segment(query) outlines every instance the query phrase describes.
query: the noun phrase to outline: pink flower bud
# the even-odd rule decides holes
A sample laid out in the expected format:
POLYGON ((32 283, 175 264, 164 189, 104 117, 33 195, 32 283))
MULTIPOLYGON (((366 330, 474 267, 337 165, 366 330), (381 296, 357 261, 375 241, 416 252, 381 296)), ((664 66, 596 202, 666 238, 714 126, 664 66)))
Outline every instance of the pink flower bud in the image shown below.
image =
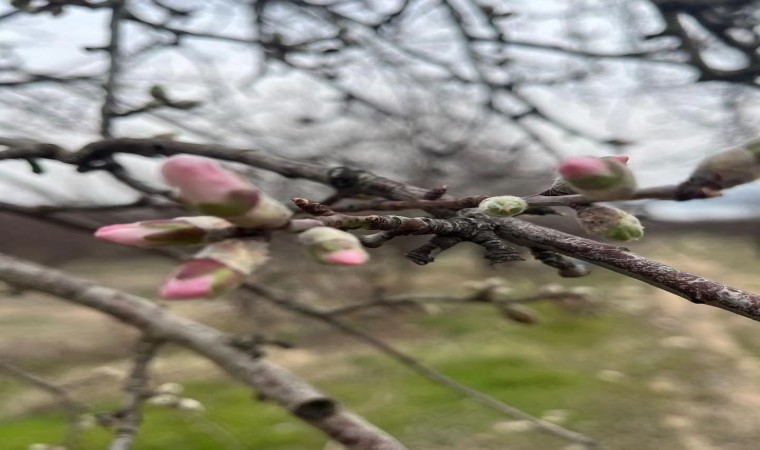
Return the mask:
MULTIPOLYGON (((538 194, 538 195, 553 196, 557 196, 577 194, 578 192, 562 177, 557 177, 554 181, 550 188, 538 194)), ((603 161, 611 159, 619 162, 623 164, 627 164, 630 158, 627 156, 603 156, 605 157, 597 158, 603 161)))
POLYGON ((184 217, 162 220, 152 220, 126 224, 119 224, 102 227, 95 232, 96 238, 120 244, 147 248, 171 245, 189 245, 202 243, 208 234, 213 231, 233 226, 230 222, 216 217, 198 216, 200 217, 184 217))
POLYGON ((628 198, 635 192, 636 184, 633 174, 625 164, 627 157, 605 157, 601 158, 589 157, 575 157, 565 161, 559 166, 559 171, 565 181, 572 190, 585 196, 591 200, 611 200, 628 198))
POLYGON ((266 244, 256 241, 227 240, 209 245, 178 269, 167 281, 160 290, 160 296, 165 299, 179 300, 217 297, 238 287, 255 269, 263 264, 268 258, 266 244))
POLYGON ((299 241, 306 246, 312 255, 319 261, 325 264, 351 266, 364 264, 369 258, 368 254, 361 244, 357 237, 349 233, 329 227, 315 227, 303 232, 299 234, 299 241))
POLYGON ((225 169, 212 159, 186 155, 170 157, 162 166, 162 173, 168 184, 179 189, 181 199, 190 207, 202 213, 222 217, 242 227, 257 228, 274 228, 287 224, 292 214, 285 206, 260 191, 253 185, 236 174, 225 169))
POLYGON ((578 157, 565 160, 560 166, 558 170, 561 175, 568 181, 575 179, 590 177, 599 177, 612 176, 613 174, 610 167, 604 161, 599 158, 589 157, 578 157))

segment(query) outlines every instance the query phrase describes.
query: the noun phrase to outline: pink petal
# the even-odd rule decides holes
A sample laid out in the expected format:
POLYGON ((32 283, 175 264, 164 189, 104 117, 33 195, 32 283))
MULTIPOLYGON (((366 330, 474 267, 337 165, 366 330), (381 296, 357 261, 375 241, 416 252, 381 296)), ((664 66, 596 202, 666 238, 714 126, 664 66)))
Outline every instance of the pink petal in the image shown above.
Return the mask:
POLYGON ((629 156, 622 155, 620 156, 614 156, 613 158, 624 164, 627 164, 630 158, 629 156))
POLYGON ((94 235, 96 238, 124 245, 141 246, 148 246, 151 244, 143 238, 151 231, 135 224, 117 224, 99 228, 94 235))
POLYGON ((213 160, 200 157, 184 155, 170 157, 163 165, 161 171, 167 183, 180 189, 183 198, 193 203, 219 203, 228 201, 231 194, 237 192, 255 192, 255 188, 235 174, 226 170, 213 160))
POLYGON ((192 259, 192 260, 185 262, 174 276, 175 278, 180 279, 195 278, 210 274, 219 269, 225 268, 226 266, 220 262, 210 259, 192 259))
POLYGON ((576 157, 564 161, 558 169, 560 174, 566 179, 581 178, 596 176, 604 176, 610 174, 610 169, 604 161, 598 158, 590 157, 576 157))
POLYGON ((201 276, 203 277, 181 279, 174 277, 168 280, 160 290, 160 296, 165 299, 176 300, 205 298, 211 296, 213 284, 213 277, 209 276, 201 276))
POLYGON ((364 264, 369 258, 366 252, 358 250, 343 250, 335 252, 329 254, 324 257, 324 262, 329 264, 351 266, 364 264))

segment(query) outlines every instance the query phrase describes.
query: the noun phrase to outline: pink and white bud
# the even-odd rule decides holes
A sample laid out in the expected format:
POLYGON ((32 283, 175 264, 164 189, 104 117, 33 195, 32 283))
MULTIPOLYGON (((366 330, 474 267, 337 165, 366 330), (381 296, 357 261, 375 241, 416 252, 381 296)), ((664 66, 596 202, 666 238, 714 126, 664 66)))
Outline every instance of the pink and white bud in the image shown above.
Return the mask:
POLYGON ((190 245, 203 243, 210 234, 221 229, 232 227, 233 224, 221 218, 208 216, 198 216, 196 217, 182 217, 171 219, 142 221, 128 224, 116 224, 99 228, 95 233, 96 238, 124 245, 134 246, 146 248, 175 245, 190 245))
POLYGON ((636 190, 636 183, 634 175, 626 165, 627 157, 605 157, 601 158, 591 157, 576 157, 565 160, 558 169, 565 182, 576 192, 582 194, 591 200, 611 200, 630 198, 636 190))
POLYGON ((602 205, 588 205, 576 209, 577 217, 582 228, 590 234, 613 240, 622 241, 633 241, 641 239, 644 234, 644 228, 638 219, 633 215, 619 209, 602 205))
POLYGON ((325 264, 336 265, 354 266, 363 264, 368 261, 369 256, 357 237, 350 233, 329 227, 315 227, 303 232, 299 234, 299 240, 317 260, 325 264))
MULTIPOLYGON (((553 196, 557 196, 577 194, 578 193, 562 176, 556 178, 550 188, 538 194, 538 195, 553 196)), ((605 156, 598 159, 605 160, 611 159, 626 165, 630 158, 627 156, 605 156)))
POLYGON ((227 240, 209 245, 178 269, 165 283, 160 291, 160 296, 165 299, 177 300, 188 299, 211 298, 217 297, 238 287, 257 268, 266 262, 268 255, 266 243, 255 241, 227 240))
POLYGON ((242 227, 253 228, 276 228, 287 224, 292 214, 286 206, 268 196, 238 175, 225 169, 215 161, 201 157, 185 155, 179 155, 168 158, 162 167, 162 173, 168 184, 179 189, 180 197, 188 207, 205 214, 222 217, 242 227))

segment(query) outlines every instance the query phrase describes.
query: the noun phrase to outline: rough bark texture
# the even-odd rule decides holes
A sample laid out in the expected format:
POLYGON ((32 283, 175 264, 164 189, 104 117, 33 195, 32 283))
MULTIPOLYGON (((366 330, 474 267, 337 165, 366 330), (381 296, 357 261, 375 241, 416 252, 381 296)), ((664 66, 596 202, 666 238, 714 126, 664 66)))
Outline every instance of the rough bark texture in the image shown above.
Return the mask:
POLYGON ((501 221, 496 233, 504 238, 518 244, 537 247, 587 261, 644 282, 687 299, 694 303, 702 303, 729 311, 755 320, 760 321, 760 296, 753 294, 679 270, 661 263, 634 254, 621 247, 607 245, 518 220, 506 219, 501 221))

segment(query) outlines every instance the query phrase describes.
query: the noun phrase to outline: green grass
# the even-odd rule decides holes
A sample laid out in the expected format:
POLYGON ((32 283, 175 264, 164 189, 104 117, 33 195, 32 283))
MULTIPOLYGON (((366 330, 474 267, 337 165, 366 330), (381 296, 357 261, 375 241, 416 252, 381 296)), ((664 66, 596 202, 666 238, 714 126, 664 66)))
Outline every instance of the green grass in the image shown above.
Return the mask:
MULTIPOLYGON (((703 349, 662 347, 660 340, 679 331, 653 325, 651 313, 632 313, 613 306, 626 302, 647 302, 652 288, 645 287, 618 298, 619 290, 643 284, 599 269, 590 277, 577 280, 560 280, 563 285, 594 285, 604 293, 603 303, 614 305, 590 316, 571 315, 550 304, 534 306, 543 319, 538 326, 525 326, 506 321, 491 308, 483 305, 447 308, 436 314, 382 314, 356 320, 356 324, 464 384, 538 416, 551 409, 568 410, 567 427, 591 435, 615 450, 684 449, 674 430, 662 425, 663 416, 684 414, 683 407, 718 408, 726 400, 716 397, 712 389, 733 367, 724 355, 710 354, 703 349), (673 379, 683 391, 676 393, 652 389, 652 379, 673 379), (618 371, 625 375, 618 381, 603 381, 599 376, 600 371, 618 371)), ((402 440, 412 450, 511 450, 562 449, 567 443, 534 431, 504 433, 497 424, 510 419, 431 382, 386 357, 343 339, 323 339, 327 329, 287 326, 281 334, 298 345, 299 338, 310 351, 332 356, 327 360, 293 366, 296 372, 345 405, 402 440)), ((274 405, 254 399, 251 392, 230 379, 185 382, 187 396, 202 401, 208 410, 201 416, 151 405, 146 407, 146 419, 135 450, 179 449, 188 450, 248 449, 275 450, 323 449, 327 438, 274 405)), ((65 419, 60 413, 35 411, 0 423, 0 441, 4 450, 24 449, 32 442, 58 442, 65 433, 65 419)), ((510 274, 515 289, 526 293, 533 283, 558 282, 551 269, 516 266, 488 271, 483 277, 510 274)), ((444 269, 450 265, 451 281, 439 273, 433 281, 415 277, 421 291, 436 292, 456 285, 461 277, 455 260, 442 258, 444 269)), ((752 325, 736 327, 736 338, 752 355, 760 356, 760 345, 752 325)), ((104 449, 112 434, 106 429, 87 430, 80 450, 104 449)), ((731 241, 726 247, 684 246, 682 252, 717 255, 722 251, 750 252, 731 241)), ((715 445, 732 443, 734 429, 717 430, 714 424, 700 424, 698 431, 709 431, 715 445)), ((24 388, 21 383, 0 381, 0 397, 11 398, 24 388)), ((96 407, 103 411, 119 406, 118 385, 96 407)), ((137 290, 153 290, 153 270, 141 269, 137 290)), ((43 360, 28 367, 50 369, 50 376, 66 368, 43 360)), ((735 267, 731 263, 715 270, 719 275, 735 267)), ((6 323, 21 330, 27 323, 6 323)), ((88 360, 84 356, 67 360, 79 362, 88 360)), ((128 277, 118 281, 129 285, 128 277)))
MULTIPOLYGON (((660 364, 640 365, 641 351, 654 346, 657 336, 645 332, 642 320, 624 316, 576 317, 560 313, 555 308, 543 307, 544 325, 531 327, 506 322, 485 307, 458 309, 431 316, 406 316, 403 320, 415 322, 427 332, 407 343, 399 342, 395 344, 446 374, 470 386, 536 415, 551 409, 566 409, 571 411, 568 427, 617 439, 619 449, 638 448, 619 437, 643 425, 634 418, 661 413, 668 401, 651 395, 637 378, 632 378, 623 383, 611 383, 598 380, 595 373, 604 369, 637 372, 635 376, 643 379, 660 369, 660 364), (617 352, 623 343, 634 355, 617 352), (639 336, 631 346, 632 335, 639 336)), ((315 377, 320 388, 417 449, 502 448, 507 440, 514 449, 559 448, 561 441, 532 432, 503 434, 493 431, 494 424, 508 419, 425 379, 380 355, 350 350, 343 363, 351 368, 335 376, 315 377)), ((290 417, 274 405, 253 400, 250 391, 231 381, 188 382, 186 395, 203 402, 209 410, 202 416, 155 406, 147 406, 146 420, 136 448, 142 450, 177 448, 192 450, 209 450, 221 448, 230 440, 244 444, 241 448, 276 450, 318 449, 325 445, 325 438, 318 432, 290 417)), ((37 414, 0 424, 5 449, 23 449, 31 442, 56 442, 64 433, 64 421, 60 415, 37 414)), ((110 435, 104 429, 87 431, 81 449, 103 449, 110 435)), ((691 370, 686 361, 680 361, 674 370, 691 370)), ((117 405, 111 401, 98 407, 105 409, 117 405)), ((652 350, 649 359, 658 358, 656 350, 652 350)), ((668 441, 664 435, 659 443, 668 441)))

